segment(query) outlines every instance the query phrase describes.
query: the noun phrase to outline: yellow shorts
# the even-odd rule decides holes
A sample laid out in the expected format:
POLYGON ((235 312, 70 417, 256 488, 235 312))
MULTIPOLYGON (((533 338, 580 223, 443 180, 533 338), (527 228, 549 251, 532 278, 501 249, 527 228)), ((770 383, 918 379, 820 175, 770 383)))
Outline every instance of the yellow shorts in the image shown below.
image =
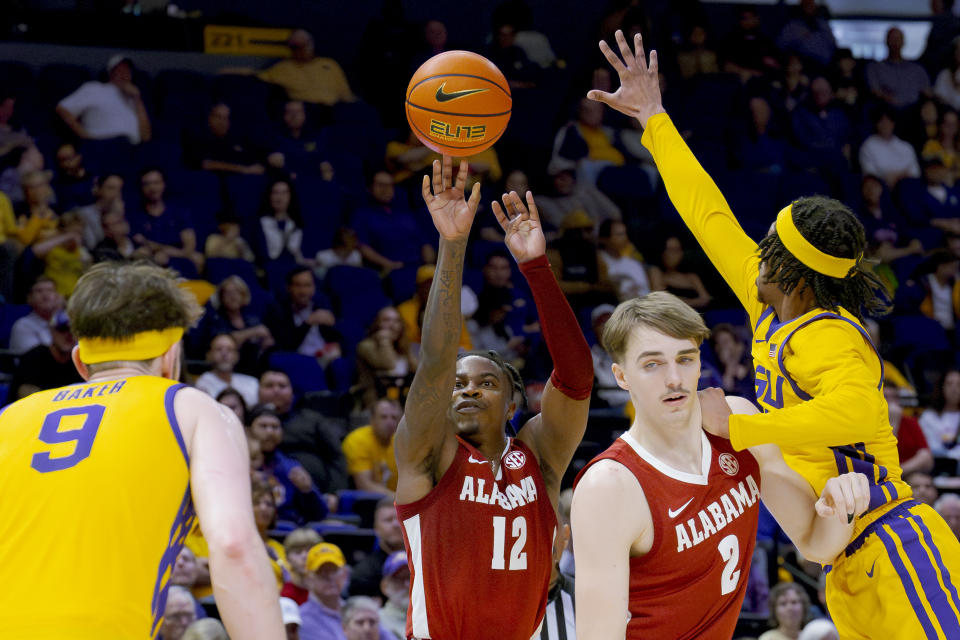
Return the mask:
POLYGON ((847 548, 827 574, 827 606, 842 640, 865 639, 901 640, 960 640, 960 599, 957 586, 960 582, 960 543, 940 516, 931 507, 908 499, 892 509, 866 528, 847 548))

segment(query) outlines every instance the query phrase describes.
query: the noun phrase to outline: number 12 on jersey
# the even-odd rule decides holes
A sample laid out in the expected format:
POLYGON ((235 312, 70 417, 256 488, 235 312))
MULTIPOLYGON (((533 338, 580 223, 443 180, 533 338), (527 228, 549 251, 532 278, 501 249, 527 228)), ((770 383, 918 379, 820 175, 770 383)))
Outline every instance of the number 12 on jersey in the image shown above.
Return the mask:
MULTIPOLYGON (((524 516, 518 516, 512 520, 511 530, 514 541, 510 553, 509 570, 525 570, 527 566, 527 554, 523 549, 526 543, 527 533, 526 521, 524 516)), ((493 554, 491 565, 492 569, 505 570, 505 561, 506 517, 500 516, 493 516, 494 539, 493 554)))

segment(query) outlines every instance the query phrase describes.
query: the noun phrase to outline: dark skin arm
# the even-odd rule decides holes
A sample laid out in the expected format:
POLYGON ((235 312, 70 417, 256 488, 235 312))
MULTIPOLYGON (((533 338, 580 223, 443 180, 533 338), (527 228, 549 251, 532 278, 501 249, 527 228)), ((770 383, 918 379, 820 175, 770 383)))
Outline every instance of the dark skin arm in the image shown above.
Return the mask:
POLYGON ((404 413, 395 436, 395 452, 398 468, 397 504, 405 504, 416 501, 428 493, 453 461, 457 446, 450 409, 456 371, 456 357, 461 329, 460 294, 467 240, 480 198, 480 185, 475 184, 469 199, 465 199, 464 190, 468 173, 467 163, 462 161, 454 182, 451 158, 444 157, 443 162, 435 161, 433 165, 432 192, 430 179, 424 175, 422 193, 440 238, 437 268, 425 307, 419 364, 409 394, 404 413))

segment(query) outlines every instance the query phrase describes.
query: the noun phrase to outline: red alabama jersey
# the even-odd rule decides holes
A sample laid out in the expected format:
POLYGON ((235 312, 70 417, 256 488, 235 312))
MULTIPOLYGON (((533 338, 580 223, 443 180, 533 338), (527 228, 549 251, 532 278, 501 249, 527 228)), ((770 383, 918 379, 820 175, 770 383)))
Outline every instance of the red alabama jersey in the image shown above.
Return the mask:
POLYGON ((530 640, 543 619, 552 565, 552 548, 557 522, 536 458, 523 442, 511 438, 502 455, 496 479, 488 460, 473 446, 458 437, 459 445, 453 463, 430 493, 414 503, 396 506, 402 524, 411 575, 406 638, 430 638, 438 640, 530 640))
POLYGON ((603 459, 613 460, 627 467, 636 477, 642 487, 651 512, 654 539, 650 552, 630 559, 628 640, 654 638, 717 640, 731 640, 744 597, 756 535, 760 492, 759 466, 751 453, 734 451, 727 440, 704 433, 702 441, 704 455, 701 474, 686 473, 670 468, 644 449, 628 432, 624 434, 585 468, 603 459))

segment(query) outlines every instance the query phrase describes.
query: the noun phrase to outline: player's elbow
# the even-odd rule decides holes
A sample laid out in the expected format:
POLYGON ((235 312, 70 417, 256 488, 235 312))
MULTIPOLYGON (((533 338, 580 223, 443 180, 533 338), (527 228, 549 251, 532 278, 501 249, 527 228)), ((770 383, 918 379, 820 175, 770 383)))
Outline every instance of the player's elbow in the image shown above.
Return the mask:
POLYGON ((218 531, 204 532, 207 540, 211 558, 221 558, 226 561, 233 562, 243 561, 255 553, 262 553, 263 545, 255 531, 251 531, 248 527, 236 526, 230 526, 218 531))

